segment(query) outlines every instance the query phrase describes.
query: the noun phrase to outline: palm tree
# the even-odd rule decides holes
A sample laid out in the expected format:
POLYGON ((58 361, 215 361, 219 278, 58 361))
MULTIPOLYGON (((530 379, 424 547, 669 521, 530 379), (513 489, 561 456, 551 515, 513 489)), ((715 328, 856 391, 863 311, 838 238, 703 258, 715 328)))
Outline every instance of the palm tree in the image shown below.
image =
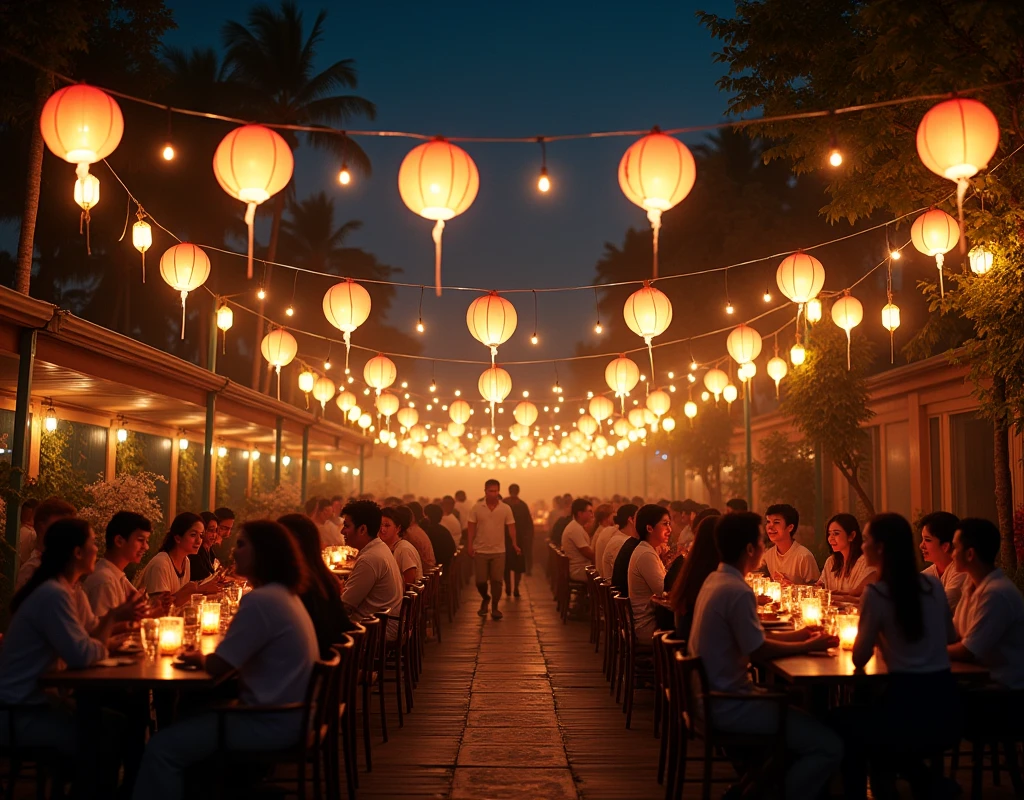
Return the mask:
POLYGON ((281 248, 288 256, 290 263, 311 270, 341 274, 345 257, 350 248, 345 247, 345 242, 352 233, 362 228, 362 222, 357 220, 348 221, 336 227, 334 220, 334 200, 321 191, 302 201, 294 201, 289 204, 288 215, 281 223, 281 248))
MULTIPOLYGON (((375 105, 360 96, 334 93, 339 90, 355 88, 358 81, 354 61, 350 59, 336 61, 318 74, 313 71, 316 53, 322 38, 326 11, 318 13, 307 37, 304 30, 303 15, 293 0, 284 0, 278 10, 262 3, 250 9, 247 26, 231 20, 224 25, 222 35, 226 50, 227 79, 237 90, 248 117, 272 123, 339 127, 354 117, 364 116, 372 119, 375 115, 375 105)), ((329 151, 352 166, 369 173, 369 160, 363 150, 349 138, 326 131, 304 134, 309 144, 329 151)), ((273 199, 271 233, 266 256, 268 261, 275 260, 286 197, 283 191, 273 199)), ((261 302, 254 349, 257 353, 263 333, 263 306, 261 302)), ((252 386, 258 389, 261 359, 253 358, 252 386)), ((281 131, 293 148, 299 144, 294 132, 281 131)))

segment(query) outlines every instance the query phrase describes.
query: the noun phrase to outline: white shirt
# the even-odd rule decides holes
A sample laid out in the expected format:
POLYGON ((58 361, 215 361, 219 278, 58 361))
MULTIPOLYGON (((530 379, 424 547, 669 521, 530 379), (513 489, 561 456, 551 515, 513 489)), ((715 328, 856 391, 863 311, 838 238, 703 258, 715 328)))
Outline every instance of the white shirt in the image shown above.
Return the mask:
POLYGON ((96 567, 93 573, 85 577, 81 585, 94 613, 98 616, 102 616, 112 609, 122 604, 134 593, 135 589, 132 585, 123 571, 105 558, 99 558, 96 563, 96 567))
POLYGON ((563 533, 561 549, 569 559, 570 579, 576 581, 586 581, 586 569, 592 562, 580 552, 580 548, 590 546, 590 538, 583 527, 573 518, 566 526, 563 533))
POLYGON ((342 592, 342 599, 350 618, 355 622, 385 610, 395 619, 389 621, 388 636, 393 639, 397 632, 397 622, 405 587, 397 562, 388 545, 378 538, 374 538, 360 551, 342 592))
POLYGON ((679 532, 674 543, 672 543, 673 548, 677 546, 687 550, 695 538, 695 535, 690 525, 685 525, 679 532))
POLYGON ((594 563, 602 577, 610 577, 610 575, 606 575, 601 571, 602 559, 605 549, 612 536, 618 529, 616 525, 612 525, 603 527, 597 531, 592 539, 592 548, 594 551, 594 563))
POLYGON ((33 549, 28 559, 23 562, 19 568, 16 576, 15 587, 15 593, 27 583, 41 563, 41 553, 38 549, 33 549))
POLYGON ((442 515, 440 523, 448 529, 456 546, 460 545, 463 527, 458 519, 452 514, 442 515))
POLYGON ((919 596, 922 604, 924 634, 918 641, 908 642, 897 624, 894 604, 889 595, 888 585, 882 582, 871 584, 866 588, 861 600, 858 634, 853 648, 854 662, 860 664, 868 663, 876 645, 881 651, 889 673, 931 673, 951 668, 946 645, 956 639, 951 615, 941 583, 935 577, 920 575, 922 592, 919 596))
POLYGON ((37 539, 37 535, 33 526, 29 525, 21 525, 19 531, 19 563, 25 563, 31 556, 36 544, 37 539))
POLYGON ((963 596, 955 613, 955 625, 963 644, 980 663, 989 668, 992 679, 1010 689, 1024 689, 1024 599, 1015 585, 1000 569, 995 569, 976 586, 969 579, 965 584, 963 596))
POLYGON ((642 645, 650 645, 652 636, 657 628, 655 617, 654 606, 650 603, 651 597, 663 593, 666 570, 664 564, 654 548, 647 541, 641 541, 631 555, 627 576, 629 598, 633 611, 637 642, 642 645))
POLYGON ((413 583, 423 577, 423 568, 421 558, 416 548, 408 541, 404 539, 399 539, 393 551, 394 556, 404 580, 404 576, 406 571, 411 568, 415 568, 415 573, 413 579, 413 583))
POLYGON ((458 512, 462 530, 465 531, 468 527, 473 506, 467 501, 457 501, 455 504, 455 510, 458 512))
POLYGON ((148 595, 164 592, 176 593, 190 582, 190 563, 188 558, 185 559, 184 573, 179 576, 168 552, 161 551, 154 556, 142 571, 136 581, 136 585, 146 591, 148 595))
POLYGON ((344 538, 339 527, 330 520, 322 524, 317 525, 320 534, 321 548, 329 546, 339 546, 345 544, 344 538))
POLYGON ((476 524, 473 545, 474 553, 489 554, 505 554, 505 525, 514 525, 514 517, 511 507, 499 500, 494 509, 490 509, 485 502, 480 502, 469 512, 468 521, 476 524))
POLYGON ((45 672, 55 667, 59 658, 71 669, 84 668, 107 656, 107 649, 102 643, 91 638, 79 619, 79 612, 72 588, 59 579, 51 579, 38 586, 20 606, 12 619, 0 651, 0 702, 12 704, 45 702, 45 697, 38 685, 38 678, 45 672))
POLYGON ((820 571, 812 553, 800 543, 794 541, 788 551, 783 556, 775 546, 765 551, 764 562, 773 576, 777 573, 781 573, 787 580, 799 584, 808 584, 815 583, 820 576, 820 571))
POLYGON ((616 529, 605 545, 600 569, 602 577, 610 580, 613 574, 615 561, 623 544, 631 537, 620 529, 616 529))
POLYGON ((831 555, 827 558, 821 573, 819 581, 823 587, 833 592, 848 594, 861 585, 865 579, 874 574, 875 570, 868 565, 866 557, 862 555, 857 559, 852 568, 847 574, 846 565, 844 564, 843 574, 837 576, 833 571, 835 556, 831 555))
MULTIPOLYGON (((753 591, 736 567, 721 563, 716 571, 710 574, 699 591, 695 605, 688 647, 688 654, 702 658, 711 691, 753 693, 754 687, 747 669, 751 654, 763 644, 766 637, 757 613, 757 601, 753 591)), ((743 700, 716 704, 719 713, 716 723, 728 725, 743 711, 743 700)))
POLYGON ((923 574, 938 578, 944 588, 951 611, 955 612, 961 599, 968 578, 967 574, 957 571, 952 561, 940 576, 937 568, 933 563, 923 570, 923 574))

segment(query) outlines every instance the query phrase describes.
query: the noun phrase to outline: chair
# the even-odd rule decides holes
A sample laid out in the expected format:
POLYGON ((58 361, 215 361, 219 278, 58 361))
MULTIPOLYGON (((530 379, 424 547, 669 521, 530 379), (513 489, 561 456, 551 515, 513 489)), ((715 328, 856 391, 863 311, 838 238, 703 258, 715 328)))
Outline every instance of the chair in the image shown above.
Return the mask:
POLYGON ((431 570, 427 596, 424 609, 425 623, 429 625, 438 643, 442 643, 441 624, 441 609, 444 580, 443 568, 439 566, 431 570))
MULTIPOLYGON (((387 609, 374 615, 380 625, 376 644, 377 648, 373 657, 373 663, 371 675, 375 674, 378 691, 383 743, 388 743, 387 721, 385 697, 385 678, 387 643, 387 634, 391 609, 387 609)), ((364 697, 368 699, 368 688, 364 688, 364 697)))
POLYGON ((656 632, 654 636, 655 678, 656 691, 655 704, 655 733, 660 739, 658 771, 657 775, 659 784, 670 786, 674 784, 677 765, 676 757, 679 735, 679 720, 681 695, 673 685, 673 660, 675 652, 685 652, 686 640, 673 638, 673 632, 656 632), (667 769, 667 783, 665 783, 667 769))
POLYGON ((358 783, 354 730, 356 685, 366 633, 366 629, 361 625, 345 635, 345 641, 331 646, 339 657, 339 665, 335 672, 328 706, 327 723, 327 739, 325 759, 327 794, 330 800, 341 800, 339 754, 343 751, 348 799, 354 798, 358 783))
POLYGON ((335 652, 330 661, 315 661, 304 701, 286 704, 253 706, 239 705, 220 706, 213 709, 217 715, 217 749, 213 757, 216 763, 226 768, 218 770, 219 790, 218 796, 228 796, 224 779, 233 767, 249 768, 256 761, 261 765, 294 766, 295 778, 278 780, 295 780, 295 795, 301 800, 307 797, 307 771, 312 765, 312 781, 315 797, 322 797, 323 781, 322 767, 329 762, 329 755, 324 751, 328 741, 328 719, 336 671, 340 664, 340 656, 335 652), (234 716, 251 719, 261 715, 278 715, 286 712, 301 712, 302 718, 299 736, 294 745, 280 750, 242 750, 229 748, 227 738, 227 719, 234 716))
POLYGON ((598 585, 601 579, 595 567, 587 567, 587 593, 590 610, 591 627, 590 632, 590 641, 595 643, 595 653, 600 651, 600 641, 603 628, 602 623, 602 608, 598 593, 598 585))
POLYGON ((616 702, 620 702, 620 690, 624 689, 622 699, 623 711, 626 715, 626 728, 630 729, 633 707, 637 674, 638 656, 651 655, 651 647, 636 641, 634 616, 631 602, 628 597, 617 596, 615 600, 617 613, 619 637, 619 661, 620 665, 616 695, 616 702))
POLYGON ((666 786, 666 798, 681 798, 685 790, 688 760, 699 760, 703 763, 702 786, 702 800, 710 800, 712 783, 731 783, 731 779, 714 778, 711 771, 714 763, 732 763, 730 759, 715 755, 716 751, 733 750, 759 751, 768 754, 768 758, 753 772, 742 777, 763 786, 781 785, 785 763, 785 730, 788 707, 787 695, 776 693, 734 693, 711 691, 702 660, 698 657, 687 657, 678 651, 674 655, 675 687, 681 695, 679 719, 683 726, 683 734, 679 738, 680 758, 677 783, 666 786), (715 708, 724 701, 733 701, 775 704, 778 708, 778 724, 773 732, 762 734, 751 734, 723 731, 714 725, 715 708), (703 755, 696 758, 688 757, 688 742, 699 738, 704 742, 703 755))
POLYGON ((38 707, 0 704, 0 714, 7 713, 8 744, 0 749, 0 755, 9 759, 9 767, 4 794, 5 800, 13 800, 18 783, 22 778, 29 779, 35 778, 36 795, 39 800, 46 797, 47 775, 43 765, 47 763, 57 763, 59 756, 56 750, 43 746, 32 746, 19 743, 15 723, 16 715, 22 711, 38 711, 38 707), (25 767, 31 768, 26 772, 25 767))
MULTIPOLYGON (((357 684, 361 687, 362 693, 361 707, 363 728, 364 749, 367 771, 372 771, 370 715, 370 692, 376 682, 378 661, 382 656, 387 623, 374 616, 363 620, 361 624, 365 632, 360 664, 357 676, 357 684)), ((387 742, 386 720, 382 720, 384 741, 387 742)), ((383 714, 383 689, 381 695, 381 709, 383 714)))
MULTIPOLYGON (((1024 796, 1024 778, 1018 758, 1018 745, 1024 743, 1024 726, 1020 721, 1020 713, 1024 706, 1024 692, 998 688, 985 688, 963 692, 967 719, 963 739, 971 745, 971 800, 983 797, 983 779, 986 749, 990 751, 993 786, 999 787, 1001 782, 1001 772, 1005 768, 1009 774, 1016 797, 1024 796), (1005 755, 1005 761, 1000 760, 1000 748, 1005 755)), ((953 751, 951 763, 951 777, 955 780, 959 767, 961 751, 958 745, 953 751)))
MULTIPOLYGON (((407 592, 403 598, 398 619, 398 631, 395 639, 387 639, 385 634, 385 652, 384 667, 390 657, 394 666, 399 722, 400 727, 404 727, 403 699, 402 694, 404 685, 406 696, 406 710, 411 713, 413 688, 411 675, 413 606, 416 600, 415 592, 407 592)), ((382 681, 384 680, 382 668, 382 681)))
POLYGON ((600 599, 604 629, 605 647, 603 670, 606 679, 611 680, 614 653, 615 649, 615 628, 613 604, 612 597, 613 591, 610 580, 602 580, 598 586, 598 594, 600 599))

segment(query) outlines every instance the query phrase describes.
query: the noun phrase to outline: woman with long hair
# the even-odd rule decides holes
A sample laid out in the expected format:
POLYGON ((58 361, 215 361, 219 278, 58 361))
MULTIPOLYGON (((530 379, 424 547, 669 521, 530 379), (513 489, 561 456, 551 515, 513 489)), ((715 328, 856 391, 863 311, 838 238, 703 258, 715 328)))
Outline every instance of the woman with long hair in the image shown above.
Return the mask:
POLYGON ((659 549, 666 546, 671 532, 671 522, 668 509, 654 504, 646 504, 637 512, 635 525, 639 538, 639 543, 630 556, 627 574, 628 595, 634 616, 636 642, 650 646, 654 632, 658 629, 655 607, 651 602, 652 597, 663 594, 665 586, 665 568, 658 554, 659 549))
POLYGON ((417 548, 405 537, 411 521, 412 515, 408 508, 401 506, 382 509, 382 517, 379 537, 392 551, 406 586, 413 584, 423 576, 423 564, 417 548))
MULTIPOLYGON (((149 595, 171 595, 174 605, 184 605, 192 594, 203 591, 197 582, 192 580, 189 556, 198 553, 206 527, 201 517, 191 512, 182 512, 174 518, 157 553, 141 572, 135 583, 149 595)), ((216 592, 220 587, 212 586, 216 592)))
POLYGON ((939 797, 924 759, 958 742, 960 733, 959 693, 951 673, 947 647, 956 637, 945 593, 939 579, 919 573, 910 523, 897 513, 882 513, 872 518, 863 533, 863 556, 878 573, 878 581, 867 586, 862 595, 858 634, 853 648, 853 663, 860 670, 880 651, 888 672, 884 693, 873 707, 841 709, 837 719, 847 745, 844 761, 844 779, 847 797, 865 797, 867 766, 871 767, 871 786, 876 797, 896 797, 895 775, 898 770, 910 778, 915 797, 939 797))
POLYGON ((714 536, 714 529, 720 516, 704 516, 697 526, 694 539, 679 576, 671 588, 670 601, 675 617, 676 638, 688 639, 693 619, 693 613, 700 590, 708 576, 717 570, 720 559, 714 536))
POLYGON ((309 575, 309 584, 301 594, 300 598, 313 623, 316 632, 321 658, 329 658, 332 646, 344 641, 344 634, 355 627, 347 615, 341 601, 341 583, 324 562, 320 545, 320 533, 316 524, 304 514, 289 514, 279 518, 278 522, 287 529, 294 539, 309 575))
POLYGON ((865 587, 876 579, 877 574, 863 556, 863 536, 858 520, 852 514, 840 513, 830 519, 827 526, 827 535, 829 544, 833 552, 825 561, 818 583, 841 599, 858 598, 862 595, 865 587))
MULTIPOLYGON (((299 597, 308 584, 308 571, 293 536, 280 524, 271 520, 257 520, 244 523, 237 539, 234 555, 236 572, 254 588, 243 597, 227 631, 214 652, 207 655, 195 651, 184 654, 181 661, 201 667, 215 677, 238 671, 241 703, 245 706, 303 704, 314 664, 319 658, 319 648, 313 624, 299 597)), ((133 796, 137 800, 181 800, 184 794, 183 775, 186 769, 217 751, 220 716, 212 712, 195 716, 161 729, 148 743, 133 796)), ((280 750, 294 746, 301 734, 302 709, 273 714, 227 713, 224 718, 225 738, 228 748, 280 750)))

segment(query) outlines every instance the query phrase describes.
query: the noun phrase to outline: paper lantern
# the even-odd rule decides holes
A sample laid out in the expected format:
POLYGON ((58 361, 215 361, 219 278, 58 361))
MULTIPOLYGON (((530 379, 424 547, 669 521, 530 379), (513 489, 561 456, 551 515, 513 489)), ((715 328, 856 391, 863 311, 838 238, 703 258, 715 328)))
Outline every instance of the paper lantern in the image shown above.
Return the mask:
POLYGON ((491 413, 491 431, 494 432, 494 413, 495 405, 504 401, 512 389, 512 381, 509 373, 500 367, 492 366, 483 372, 478 381, 478 388, 483 399, 489 402, 491 413))
POLYGON ((245 220, 248 231, 247 277, 251 279, 253 272, 253 243, 255 214, 257 206, 285 188, 292 176, 294 165, 292 152, 283 138, 273 130, 264 126, 252 124, 239 127, 228 133, 217 147, 213 160, 214 174, 223 191, 246 204, 245 220))
POLYGON ((534 424, 538 417, 538 410, 535 404, 529 401, 525 400, 518 403, 513 410, 513 415, 517 423, 524 425, 528 427, 534 424))
POLYGON ((630 295, 624 304, 623 315, 628 327, 645 341, 648 349, 652 379, 655 373, 653 358, 652 339, 665 332, 672 320, 672 306, 667 296, 659 290, 650 286, 649 282, 645 281, 643 287, 630 295))
POLYGON ((778 356, 776 346, 776 355, 767 362, 766 371, 769 377, 774 381, 776 389, 776 397, 779 398, 779 386, 780 382, 788 373, 788 366, 785 360, 778 356))
POLYGON ((940 295, 944 297, 944 286, 943 273, 944 255, 955 247, 960 238, 959 226, 954 218, 940 209, 932 208, 919 216, 911 226, 911 240, 917 250, 927 256, 934 256, 939 273, 940 295))
POLYGON ((687 401, 684 405, 684 415, 691 420, 695 418, 698 412, 698 408, 696 404, 692 401, 687 401))
POLYGON ((696 174, 695 162, 689 149, 679 140, 661 133, 657 127, 652 132, 631 145, 621 159, 618 172, 619 185, 626 197, 646 211, 653 230, 653 277, 658 278, 658 243, 662 214, 682 201, 690 192, 695 182, 696 174))
POLYGON ((508 340, 517 328, 517 313, 512 303, 493 291, 476 299, 468 307, 466 319, 468 329, 472 336, 490 349, 493 366, 498 346, 508 340))
POLYGON ((89 227, 91 219, 90 210, 98 204, 100 197, 100 187, 98 179, 89 173, 82 178, 76 179, 73 192, 74 201, 82 208, 82 214, 80 218, 80 235, 84 232, 86 236, 87 254, 91 256, 91 247, 89 235, 89 227))
POLYGON ((352 392, 346 390, 339 392, 335 400, 336 404, 341 411, 346 413, 351 409, 357 406, 357 398, 352 392))
POLYGON ((736 386, 731 383, 725 386, 721 394, 728 404, 730 404, 736 400, 738 396, 738 391, 736 386))
POLYGON ((142 217, 142 213, 140 210, 137 222, 133 224, 132 233, 132 240, 133 246, 142 254, 142 282, 145 283, 145 253, 151 248, 153 241, 151 226, 142 217))
POLYGON ((727 349, 730 355, 738 364, 742 365, 753 361, 760 354, 762 347, 762 338, 756 330, 749 326, 742 324, 732 330, 727 339, 727 349))
POLYGON ((301 372, 298 377, 298 387, 303 393, 308 395, 313 389, 317 377, 308 369, 301 372))
POLYGON ((847 293, 834 303, 831 310, 832 317, 835 324, 846 332, 848 345, 847 349, 848 371, 851 364, 850 356, 851 334, 852 329, 861 323, 863 319, 863 306, 857 299, 847 293))
POLYGON ((453 421, 447 425, 447 432, 452 436, 456 438, 462 436, 465 432, 465 424, 453 421))
POLYGON ((398 178, 400 196, 405 204, 415 213, 436 223, 432 234, 435 245, 435 287, 437 296, 441 295, 441 243, 445 222, 465 212, 473 202, 479 189, 479 176, 476 165, 465 150, 439 137, 435 140, 419 145, 406 155, 400 167, 398 178))
POLYGON ((626 394, 634 388, 639 380, 639 370, 636 364, 624 355, 621 355, 608 364, 605 371, 606 383, 619 398, 621 407, 624 414, 624 401, 626 394))
POLYGON ((792 347, 790 351, 790 360, 793 366, 800 366, 806 361, 806 350, 798 340, 792 347))
POLYGON ((215 314, 217 328, 223 332, 223 337, 222 352, 226 352, 226 332, 233 327, 233 310, 222 300, 215 314))
MULTIPOLYGON (((661 423, 662 429, 667 432, 673 431, 676 427, 676 423, 673 417, 666 416, 662 418, 661 423)), ((694 404, 694 414, 696 414, 696 407, 694 404)), ((686 413, 686 409, 684 405, 684 414, 686 413)))
POLYGON ((388 388, 395 382, 397 375, 397 370, 394 363, 381 353, 366 362, 363 372, 364 379, 368 386, 375 389, 378 397, 382 390, 388 388))
POLYGON ((993 262, 993 253, 987 249, 982 245, 975 245, 969 252, 968 256, 970 267, 972 272, 978 275, 983 275, 991 270, 993 262))
POLYGON ((738 377, 744 382, 753 378, 756 374, 757 369, 755 362, 749 361, 740 365, 737 371, 738 377))
POLYGON ((577 430, 579 431, 588 437, 592 436, 598 431, 598 424, 595 418, 588 414, 582 414, 577 421, 577 430))
POLYGON ((641 428, 645 426, 646 420, 644 413, 645 409, 637 408, 633 408, 628 413, 627 418, 630 424, 635 428, 641 428))
POLYGON ((211 267, 210 259, 200 247, 189 243, 182 243, 170 247, 161 257, 159 266, 161 275, 167 284, 180 293, 182 309, 181 339, 184 339, 186 304, 187 295, 204 284, 210 275, 211 267))
POLYGON ((346 280, 334 285, 325 293, 322 304, 324 315, 330 324, 342 331, 346 349, 345 373, 349 373, 349 357, 352 333, 367 320, 371 309, 371 299, 366 289, 351 279, 346 280))
POLYGON ((375 399, 375 406, 379 413, 384 415, 388 419, 399 410, 400 403, 399 398, 391 392, 383 392, 375 399))
POLYGON ((469 421, 471 414, 471 408, 468 402, 461 400, 455 400, 449 407, 449 416, 452 421, 459 424, 464 425, 469 421))
POLYGON ((612 401, 603 395, 597 395, 590 399, 588 406, 589 413, 598 421, 600 428, 600 423, 611 417, 614 412, 614 405, 612 401))
POLYGON ((322 411, 325 411, 326 403, 334 397, 336 388, 334 382, 325 376, 318 377, 313 385, 312 392, 314 398, 320 402, 322 411))
POLYGON ((716 402, 729 382, 728 374, 719 369, 715 368, 708 371, 704 377, 704 383, 706 388, 714 395, 716 402))
POLYGON ((357 422, 362 415, 362 411, 358 405, 353 405, 347 412, 347 417, 349 421, 353 422, 357 422))
POLYGON ((891 302, 882 308, 882 324, 885 329, 891 333, 897 329, 901 323, 899 306, 891 302))
POLYGON ((821 320, 822 316, 822 306, 820 298, 813 298, 805 304, 804 312, 806 319, 809 323, 815 323, 821 320))
POLYGON ((418 412, 415 408, 409 407, 401 408, 397 413, 397 419, 400 425, 408 429, 412 428, 418 421, 419 417, 418 412))
POLYGON ((265 335, 261 343, 261 352, 267 363, 274 367, 278 378, 277 383, 277 398, 280 399, 280 372, 282 367, 291 363, 297 353, 297 342, 291 334, 282 328, 276 328, 265 335))
POLYGON ((426 429, 423 425, 417 424, 412 427, 409 432, 409 438, 411 439, 416 443, 420 443, 428 441, 429 435, 426 429))
POLYGON ((655 390, 648 395, 646 401, 646 406, 655 416, 660 417, 667 413, 671 406, 671 398, 668 393, 662 390, 655 390))
POLYGON ((357 421, 357 425, 364 430, 368 429, 373 423, 372 417, 368 413, 364 413, 359 416, 357 421))
POLYGON ((798 304, 798 317, 806 303, 817 297, 824 285, 825 275, 824 269, 820 261, 811 255, 798 251, 783 260, 777 270, 777 283, 781 292, 791 301, 798 304))

